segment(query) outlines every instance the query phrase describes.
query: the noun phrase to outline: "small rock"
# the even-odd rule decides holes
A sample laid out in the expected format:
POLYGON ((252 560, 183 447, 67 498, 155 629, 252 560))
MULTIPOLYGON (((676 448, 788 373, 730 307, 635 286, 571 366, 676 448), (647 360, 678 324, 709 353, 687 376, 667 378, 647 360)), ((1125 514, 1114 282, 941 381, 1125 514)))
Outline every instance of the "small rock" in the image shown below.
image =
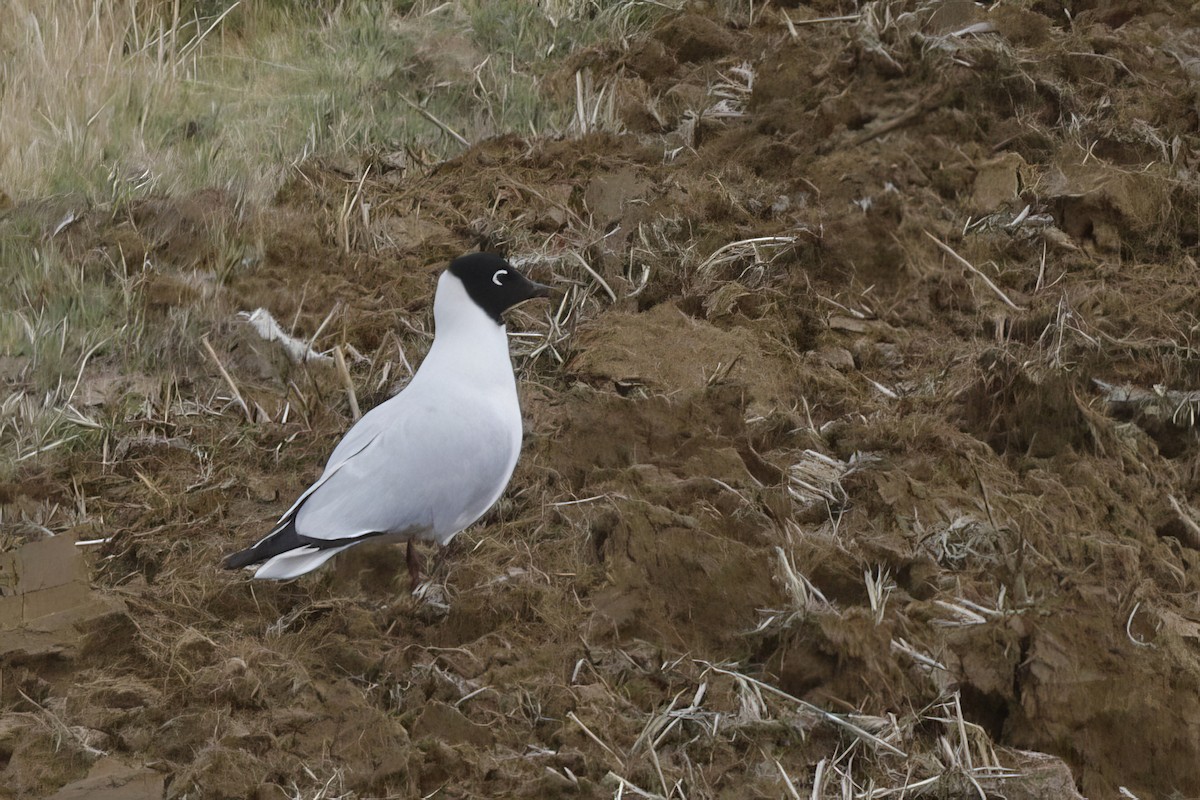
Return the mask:
POLYGON ((103 758, 93 765, 85 778, 64 786, 51 796, 51 800, 157 800, 163 796, 165 779, 162 774, 146 767, 129 765, 115 758, 103 758))
POLYGON ((812 356, 819 362, 842 372, 849 372, 856 369, 854 357, 847 349, 840 347, 829 347, 816 351, 812 356))
POLYGON ((259 503, 272 503, 277 501, 279 497, 279 489, 264 480, 256 480, 252 479, 249 483, 249 490, 252 498, 259 503))
POLYGON ((427 705, 413 726, 412 733, 414 738, 429 737, 451 744, 461 743, 470 744, 480 747, 490 747, 493 743, 493 734, 487 727, 472 722, 457 709, 444 703, 433 701, 427 705))
POLYGON ((904 357, 899 347, 895 344, 883 342, 869 342, 860 340, 854 347, 854 354, 858 362, 864 369, 869 367, 894 369, 904 365, 904 357))
POLYGON ((189 628, 184 630, 172 648, 176 656, 184 659, 187 663, 195 665, 209 663, 215 650, 215 642, 195 629, 189 628))

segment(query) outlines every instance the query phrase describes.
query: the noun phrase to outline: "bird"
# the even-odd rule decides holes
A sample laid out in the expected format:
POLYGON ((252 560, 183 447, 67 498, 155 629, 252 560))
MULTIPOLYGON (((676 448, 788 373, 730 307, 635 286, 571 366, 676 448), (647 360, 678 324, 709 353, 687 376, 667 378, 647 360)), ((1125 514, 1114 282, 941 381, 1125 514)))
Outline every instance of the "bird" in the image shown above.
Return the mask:
POLYGON ((407 542, 407 568, 414 590, 420 582, 420 560, 413 543, 420 540, 444 545, 487 512, 497 502, 511 479, 521 449, 523 425, 503 314, 524 301, 550 296, 551 288, 529 279, 498 254, 482 252, 456 257, 438 278, 433 305, 435 336, 427 356, 404 389, 360 418, 337 444, 318 479, 303 492, 267 535, 250 547, 225 557, 225 569, 255 568, 254 578, 286 580, 311 572, 341 552, 367 541, 407 542))

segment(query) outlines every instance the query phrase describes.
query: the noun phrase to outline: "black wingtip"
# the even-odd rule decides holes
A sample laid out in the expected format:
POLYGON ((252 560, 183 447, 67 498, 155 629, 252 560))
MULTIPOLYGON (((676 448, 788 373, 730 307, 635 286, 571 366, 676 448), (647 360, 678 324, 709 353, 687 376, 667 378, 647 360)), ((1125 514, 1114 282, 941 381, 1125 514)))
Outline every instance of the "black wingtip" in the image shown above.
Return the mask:
POLYGON ((222 568, 229 570, 234 570, 260 563, 283 553, 307 545, 299 537, 295 529, 295 520, 294 515, 281 527, 249 548, 226 556, 222 562, 222 568))
POLYGON ((254 547, 245 550, 228 555, 222 560, 221 565, 223 569, 230 570, 240 569, 255 563, 257 560, 254 547))

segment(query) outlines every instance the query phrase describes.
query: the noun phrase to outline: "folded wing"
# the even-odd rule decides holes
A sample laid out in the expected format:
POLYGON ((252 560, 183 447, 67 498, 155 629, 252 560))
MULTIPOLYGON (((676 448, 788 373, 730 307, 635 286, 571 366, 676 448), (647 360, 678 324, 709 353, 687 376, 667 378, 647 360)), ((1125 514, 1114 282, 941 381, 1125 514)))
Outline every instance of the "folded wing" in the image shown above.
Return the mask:
POLYGON ((420 393, 405 392, 372 410, 359 421, 337 446, 321 476, 284 515, 272 533, 251 548, 228 558, 227 568, 263 562, 255 577, 288 578, 313 570, 341 550, 368 539, 377 537, 400 541, 415 538, 444 542, 485 513, 498 498, 512 474, 520 444, 519 427, 515 436, 510 422, 481 398, 449 407, 425 401, 420 393))

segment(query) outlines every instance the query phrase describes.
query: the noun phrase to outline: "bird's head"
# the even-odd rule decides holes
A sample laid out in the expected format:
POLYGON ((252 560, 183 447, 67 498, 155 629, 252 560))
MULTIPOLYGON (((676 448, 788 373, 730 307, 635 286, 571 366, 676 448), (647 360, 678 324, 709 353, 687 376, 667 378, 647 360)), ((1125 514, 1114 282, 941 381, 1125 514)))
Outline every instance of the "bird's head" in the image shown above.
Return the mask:
POLYGON ((503 312, 530 299, 548 297, 551 291, 549 287, 529 279, 499 255, 492 253, 472 253, 458 258, 451 262, 447 272, 461 282, 469 298, 499 324, 503 324, 503 312))

